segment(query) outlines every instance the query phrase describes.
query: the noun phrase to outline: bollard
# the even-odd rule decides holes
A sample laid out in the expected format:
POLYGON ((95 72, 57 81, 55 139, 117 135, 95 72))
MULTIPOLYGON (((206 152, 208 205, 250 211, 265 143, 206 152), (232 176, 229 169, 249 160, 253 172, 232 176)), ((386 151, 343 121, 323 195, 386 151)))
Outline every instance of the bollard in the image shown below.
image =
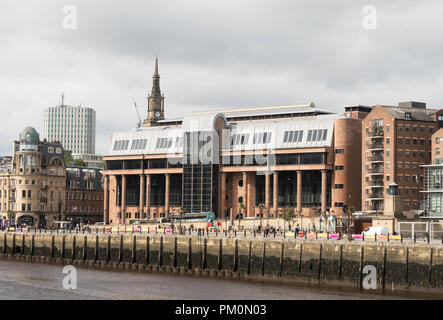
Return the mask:
POLYGON ((256 236, 256 230, 254 229, 253 235, 254 233, 254 239, 256 236))
POLYGON ((416 233, 414 233, 413 236, 413 242, 416 243, 416 233))
POLYGON ((428 231, 427 236, 427 243, 430 243, 430 235, 428 231))
MULTIPOLYGON (((400 232, 400 241, 402 244, 403 240, 403 236, 400 232)), ((442 238, 442 242, 443 244, 443 240, 442 238)))
POLYGON ((286 231, 283 232, 283 237, 286 238, 286 231))
POLYGON ((244 237, 246 237, 246 229, 244 229, 244 237))
MULTIPOLYGON (((294 239, 298 238, 297 237, 297 234, 294 230, 294 239)), ((274 239, 275 237, 275 231, 274 233, 274 239)))

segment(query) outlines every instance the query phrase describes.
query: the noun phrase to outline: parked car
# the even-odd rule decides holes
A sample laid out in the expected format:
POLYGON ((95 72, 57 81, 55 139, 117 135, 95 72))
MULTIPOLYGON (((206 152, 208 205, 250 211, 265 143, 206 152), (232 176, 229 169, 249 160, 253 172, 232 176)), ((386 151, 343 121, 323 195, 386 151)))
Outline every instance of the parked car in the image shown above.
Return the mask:
POLYGON ((363 236, 373 235, 377 234, 378 235, 388 235, 389 231, 388 228, 384 227, 367 227, 362 233, 363 236))

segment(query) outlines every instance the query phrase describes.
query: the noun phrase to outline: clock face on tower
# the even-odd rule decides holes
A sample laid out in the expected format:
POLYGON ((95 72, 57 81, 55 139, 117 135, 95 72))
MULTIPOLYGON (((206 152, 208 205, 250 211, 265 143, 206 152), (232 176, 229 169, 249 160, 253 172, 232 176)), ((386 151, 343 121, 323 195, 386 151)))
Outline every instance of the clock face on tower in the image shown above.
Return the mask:
POLYGON ((158 117, 160 117, 160 112, 156 111, 158 112, 155 112, 155 116, 158 117))

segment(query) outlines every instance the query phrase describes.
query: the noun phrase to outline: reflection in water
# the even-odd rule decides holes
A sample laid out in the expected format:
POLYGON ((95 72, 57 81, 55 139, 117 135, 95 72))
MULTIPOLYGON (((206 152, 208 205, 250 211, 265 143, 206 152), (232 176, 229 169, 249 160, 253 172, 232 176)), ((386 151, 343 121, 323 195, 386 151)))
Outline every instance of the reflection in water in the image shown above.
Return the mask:
POLYGON ((257 299, 261 300, 314 299, 402 299, 398 296, 373 294, 356 291, 343 291, 326 289, 251 283, 247 282, 187 277, 178 275, 129 272, 116 272, 77 268, 77 275, 78 281, 77 290, 64 290, 62 284, 64 276, 61 265, 51 265, 6 261, 0 261, 0 299, 198 299, 216 299, 239 300, 257 299))

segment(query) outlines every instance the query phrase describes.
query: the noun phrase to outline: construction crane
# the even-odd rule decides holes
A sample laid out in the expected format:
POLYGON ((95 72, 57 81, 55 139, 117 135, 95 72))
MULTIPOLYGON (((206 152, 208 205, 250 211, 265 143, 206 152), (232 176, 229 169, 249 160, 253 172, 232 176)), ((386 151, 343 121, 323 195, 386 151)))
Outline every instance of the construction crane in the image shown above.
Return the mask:
POLYGON ((140 116, 136 102, 134 98, 135 97, 132 97, 133 101, 137 114, 139 121, 137 127, 138 128, 140 128, 142 125, 142 120, 140 116))

